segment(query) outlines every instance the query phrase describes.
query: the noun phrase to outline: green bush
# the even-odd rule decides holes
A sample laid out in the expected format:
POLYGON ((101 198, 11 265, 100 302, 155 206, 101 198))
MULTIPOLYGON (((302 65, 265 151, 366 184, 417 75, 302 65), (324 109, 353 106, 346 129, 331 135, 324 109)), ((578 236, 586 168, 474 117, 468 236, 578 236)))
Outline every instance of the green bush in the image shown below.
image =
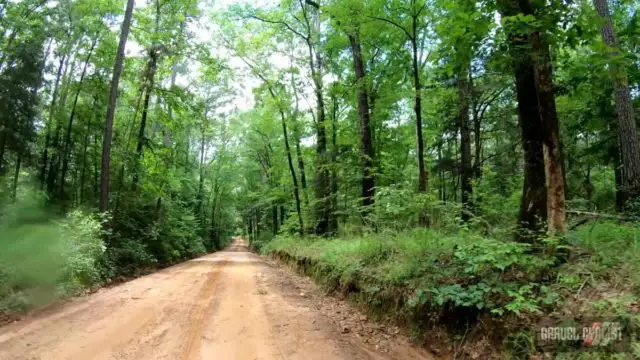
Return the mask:
POLYGON ((102 280, 99 264, 99 259, 103 257, 106 249, 104 244, 101 239, 102 233, 102 225, 100 220, 94 215, 90 215, 84 214, 77 209, 68 214, 65 220, 60 222, 64 247, 63 255, 66 260, 60 285, 65 293, 72 293, 98 283, 102 280))
POLYGON ((0 310, 9 311, 24 310, 32 306, 45 304, 61 297, 72 295, 99 283, 101 279, 100 268, 98 264, 104 253, 105 249, 101 239, 101 222, 94 217, 78 211, 71 212, 67 217, 60 219, 43 211, 42 204, 36 197, 31 197, 14 205, 7 207, 0 218, 0 310))
MULTIPOLYGON (((202 238, 202 227, 188 204, 177 201, 165 201, 160 208, 157 202, 134 198, 122 201, 115 216, 102 218, 79 210, 72 210, 63 219, 43 210, 45 200, 35 195, 23 198, 17 204, 5 206, 0 216, 0 311, 13 312, 48 303, 57 299, 76 294, 120 276, 128 277, 150 267, 165 266, 203 254, 208 251, 202 238)), ((226 243, 226 236, 218 245, 226 243)))
POLYGON ((133 199, 128 202, 124 202, 115 214, 110 223, 110 232, 107 238, 108 248, 108 258, 106 262, 110 269, 109 275, 131 275, 139 269, 157 265, 165 266, 206 253, 206 248, 202 237, 200 223, 186 204, 176 201, 165 200, 159 207, 157 202, 143 199, 133 199))
POLYGON ((429 196, 417 194, 411 189, 400 186, 390 186, 388 187, 380 187, 376 189, 376 199, 373 212, 369 216, 369 221, 376 224, 380 228, 386 228, 393 229, 398 231, 408 229, 414 226, 420 214, 429 202, 429 196))
POLYGON ((270 232, 263 232, 258 236, 254 235, 250 237, 250 246, 252 250, 259 252, 263 250, 261 249, 271 242, 273 238, 273 234, 270 232))

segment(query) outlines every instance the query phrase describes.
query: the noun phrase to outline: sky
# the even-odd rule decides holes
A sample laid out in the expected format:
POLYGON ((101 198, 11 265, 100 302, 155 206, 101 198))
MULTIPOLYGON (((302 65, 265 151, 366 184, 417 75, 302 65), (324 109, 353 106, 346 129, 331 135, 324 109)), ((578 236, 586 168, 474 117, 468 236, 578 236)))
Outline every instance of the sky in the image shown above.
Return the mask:
MULTIPOLYGON (((243 76, 240 78, 236 78, 234 84, 237 94, 232 102, 228 105, 229 109, 248 110, 254 107, 254 102, 253 89, 259 86, 260 82, 255 77, 251 76, 245 64, 238 58, 229 53, 226 49, 214 49, 212 45, 212 54, 227 57, 231 67, 238 70, 243 76)), ((228 7, 235 4, 250 3, 255 6, 262 6, 267 5, 270 1, 260 0, 255 0, 251 1, 243 0, 214 0, 212 1, 200 1, 200 7, 202 11, 202 18, 196 23, 189 24, 189 30, 199 42, 207 43, 205 42, 213 43, 214 33, 208 22, 212 11, 223 11, 228 7)), ((198 72, 198 68, 197 64, 186 64, 187 73, 179 73, 176 80, 178 86, 188 86, 194 79, 198 72)), ((144 49, 130 36, 127 43, 125 52, 127 56, 141 56, 144 49)), ((143 8, 147 6, 148 0, 135 0, 135 8, 143 8)))
MULTIPOLYGON (((216 43, 215 26, 211 18, 211 14, 218 11, 225 11, 229 6, 237 4, 249 4, 255 7, 273 6, 277 4, 278 0, 198 0, 202 11, 200 19, 196 22, 192 22, 187 26, 190 32, 198 42, 211 44, 210 48, 212 55, 226 58, 229 66, 234 69, 234 75, 233 84, 236 94, 232 101, 226 105, 222 112, 228 113, 234 110, 244 111, 252 109, 255 104, 253 90, 261 85, 261 80, 254 76, 243 60, 235 56, 228 50, 216 43)), ((197 63, 189 62, 182 65, 176 79, 176 85, 186 87, 193 83, 199 74, 199 67, 197 63)), ((144 48, 130 35, 126 44, 125 53, 127 57, 133 57, 144 56, 144 48)), ((269 58, 270 65, 275 68, 285 68, 290 66, 290 60, 283 55, 275 54, 269 58)), ((302 111, 314 105, 312 93, 301 93, 302 98, 299 104, 302 111)), ((135 0, 135 8, 139 9, 147 6, 152 0, 135 0)), ((120 22, 113 26, 112 31, 119 32, 120 22)))

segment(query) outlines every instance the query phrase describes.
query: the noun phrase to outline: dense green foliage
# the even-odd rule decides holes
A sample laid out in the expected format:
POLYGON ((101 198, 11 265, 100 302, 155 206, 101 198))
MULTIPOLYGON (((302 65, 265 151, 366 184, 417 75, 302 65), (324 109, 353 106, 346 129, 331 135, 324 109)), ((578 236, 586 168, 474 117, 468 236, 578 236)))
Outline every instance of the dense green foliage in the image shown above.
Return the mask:
POLYGON ((637 335, 637 219, 638 179, 633 164, 640 151, 628 152, 626 145, 638 141, 634 113, 638 100, 638 15, 637 4, 631 1, 561 2, 533 1, 324 1, 282 1, 273 6, 236 5, 217 17, 225 45, 263 85, 254 90, 256 105, 245 113, 244 138, 248 140, 239 159, 244 182, 238 207, 253 247, 298 264, 332 289, 352 294, 371 309, 418 326, 423 335, 434 325, 468 325, 474 336, 467 336, 464 327, 452 330, 460 342, 482 343, 483 332, 492 333, 490 342, 520 358, 539 352, 532 329, 544 316, 608 316, 629 319, 626 330, 637 335), (594 5, 607 4, 616 41, 600 35, 608 20, 597 13, 594 5), (630 133, 621 130, 629 114, 634 125, 630 133), (372 135, 373 153, 368 153, 368 134, 372 135), (618 95, 624 90, 632 89, 627 99, 618 95), (366 189, 374 177, 374 194, 366 189))
POLYGON ((0 312, 24 309, 135 275, 148 269, 166 266, 224 247, 236 227, 230 168, 235 140, 227 129, 237 116, 226 103, 233 94, 229 86, 230 73, 210 51, 209 44, 194 39, 193 30, 203 18, 196 1, 165 1, 136 8, 117 104, 111 164, 110 205, 108 213, 97 213, 100 191, 102 140, 110 83, 123 9, 119 1, 0 1, 0 125, 0 220, 3 230, 0 237, 0 312))
POLYGON ((464 319, 476 327, 486 318, 517 335, 492 338, 493 344, 507 342, 509 351, 538 352, 525 329, 544 315, 557 314, 632 317, 626 330, 636 331, 639 287, 638 244, 640 197, 640 150, 637 127, 640 99, 640 25, 637 1, 449 0, 283 0, 257 4, 244 1, 166 0, 133 1, 97 0, 0 0, 0 228, 0 311, 25 308, 223 248, 234 231, 248 235, 253 247, 278 256, 307 259, 330 288, 358 294, 372 309, 393 309, 401 320, 421 326, 464 319))

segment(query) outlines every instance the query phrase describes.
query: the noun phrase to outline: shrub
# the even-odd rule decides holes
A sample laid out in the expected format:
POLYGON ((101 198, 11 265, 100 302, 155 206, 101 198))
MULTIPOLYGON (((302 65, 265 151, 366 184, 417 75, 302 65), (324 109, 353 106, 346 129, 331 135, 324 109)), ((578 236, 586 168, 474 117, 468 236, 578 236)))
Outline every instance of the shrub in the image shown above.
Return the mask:
POLYGON ((75 294, 100 282, 101 276, 98 261, 103 256, 105 248, 100 238, 101 226, 100 221, 94 217, 78 211, 71 212, 67 217, 60 219, 43 211, 41 203, 33 198, 28 198, 4 210, 0 222, 0 310, 11 311, 24 310, 32 306, 45 304, 59 298, 75 294))
POLYGON ((134 198, 123 202, 109 223, 110 231, 107 237, 108 248, 105 263, 109 277, 120 275, 129 276, 141 269, 157 265, 162 266, 168 265, 203 254, 207 251, 202 235, 210 236, 206 229, 202 227, 200 222, 188 205, 177 200, 165 200, 160 203, 143 198, 139 199, 134 198))
POLYGON ((61 281, 61 285, 65 293, 77 291, 101 282, 101 274, 98 260, 104 256, 106 248, 101 239, 102 231, 102 225, 100 220, 94 215, 90 215, 84 214, 78 210, 74 210, 68 214, 65 220, 60 222, 62 237, 64 245, 63 257, 66 259, 61 281))

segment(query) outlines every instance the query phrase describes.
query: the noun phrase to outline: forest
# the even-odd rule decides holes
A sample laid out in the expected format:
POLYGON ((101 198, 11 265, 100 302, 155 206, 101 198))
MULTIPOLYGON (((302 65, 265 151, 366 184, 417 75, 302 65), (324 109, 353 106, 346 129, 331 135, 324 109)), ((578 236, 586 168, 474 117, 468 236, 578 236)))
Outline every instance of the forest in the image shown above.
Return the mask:
MULTIPOLYGON (((417 343, 437 332, 455 356, 461 343, 523 359, 539 352, 533 328, 543 317, 623 319, 626 348, 607 348, 606 356, 618 359, 640 357, 640 149, 638 131, 640 100, 640 3, 636 0, 151 0, 0 0, 0 319, 224 248, 234 234, 248 237, 253 250, 293 264, 332 292, 345 294, 373 314, 389 317, 413 330, 417 343)), ((604 358, 604 353, 575 352, 573 344, 562 350, 577 358, 604 358)))

